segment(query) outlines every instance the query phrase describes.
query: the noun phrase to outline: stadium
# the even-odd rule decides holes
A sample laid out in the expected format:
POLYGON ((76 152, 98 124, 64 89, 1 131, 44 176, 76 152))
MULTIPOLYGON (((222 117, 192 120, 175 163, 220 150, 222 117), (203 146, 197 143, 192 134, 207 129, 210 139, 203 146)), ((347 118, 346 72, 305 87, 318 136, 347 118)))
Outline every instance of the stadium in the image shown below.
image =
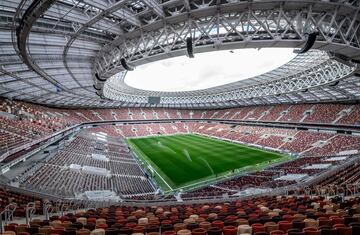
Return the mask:
POLYGON ((280 235, 360 235, 360 1, 353 0, 105 0, 0 0, 0 234, 15 235, 280 235))

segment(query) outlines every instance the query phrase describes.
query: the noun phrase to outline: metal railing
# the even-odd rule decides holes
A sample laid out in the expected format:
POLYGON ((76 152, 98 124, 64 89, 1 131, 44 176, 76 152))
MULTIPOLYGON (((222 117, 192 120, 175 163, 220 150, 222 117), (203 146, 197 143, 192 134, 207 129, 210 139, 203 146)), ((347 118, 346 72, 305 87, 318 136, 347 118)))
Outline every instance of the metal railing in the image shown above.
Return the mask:
POLYGON ((27 224, 29 224, 32 220, 36 212, 36 207, 35 202, 32 202, 28 203, 25 209, 26 223, 27 224))
MULTIPOLYGON (((114 206, 155 206, 178 205, 184 205, 205 203, 219 203, 252 199, 256 197, 271 197, 279 195, 308 196, 314 197, 317 196, 329 197, 342 196, 357 196, 360 192, 360 183, 348 184, 343 186, 329 185, 319 187, 315 186, 309 186, 305 183, 297 185, 282 187, 269 190, 258 193, 243 195, 232 196, 230 195, 225 197, 223 196, 207 197, 195 198, 181 202, 172 200, 161 200, 137 201, 137 200, 122 202, 113 202, 105 201, 101 202, 97 201, 75 200, 57 200, 56 202, 44 201, 43 204, 43 219, 48 220, 51 216, 55 214, 63 216, 68 212, 76 213, 82 210, 86 210, 114 206)), ((3 227, 13 221, 14 217, 14 212, 17 208, 17 204, 10 204, 0 213, 3 219, 0 224, 1 231, 3 231, 3 227)), ((31 202, 27 204, 25 211, 26 213, 26 223, 29 224, 35 216, 36 211, 35 202, 31 202)))
POLYGON ((12 203, 8 205, 7 205, 1 213, 0 211, 0 232, 3 233, 4 231, 4 226, 10 223, 11 223, 12 219, 13 220, 15 209, 16 211, 17 205, 16 203, 12 203))
POLYGON ((54 209, 52 203, 49 201, 47 200, 43 202, 43 214, 45 218, 45 220, 49 220, 50 216, 50 214, 53 210, 54 209))

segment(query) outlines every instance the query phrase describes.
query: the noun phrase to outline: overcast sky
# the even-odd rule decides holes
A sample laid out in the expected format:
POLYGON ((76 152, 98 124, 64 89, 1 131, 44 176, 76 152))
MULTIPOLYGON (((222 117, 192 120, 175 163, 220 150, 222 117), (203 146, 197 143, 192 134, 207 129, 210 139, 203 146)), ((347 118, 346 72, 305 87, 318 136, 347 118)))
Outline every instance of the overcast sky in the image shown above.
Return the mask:
POLYGON ((172 58, 151 63, 136 67, 134 71, 128 72, 124 82, 133 87, 146 90, 161 91, 185 91, 203 89, 225 84, 245 79, 267 72, 282 65, 296 56, 292 53, 293 49, 285 48, 265 48, 260 50, 254 49, 247 49, 233 50, 233 54, 229 51, 220 51, 205 53, 195 54, 195 58, 191 59, 185 56, 172 58))

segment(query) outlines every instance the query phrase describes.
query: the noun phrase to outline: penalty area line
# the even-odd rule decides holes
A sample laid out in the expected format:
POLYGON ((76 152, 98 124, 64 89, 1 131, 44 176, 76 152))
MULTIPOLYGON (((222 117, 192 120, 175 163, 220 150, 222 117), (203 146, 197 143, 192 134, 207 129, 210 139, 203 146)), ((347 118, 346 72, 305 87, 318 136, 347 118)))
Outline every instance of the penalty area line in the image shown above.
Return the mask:
POLYGON ((173 189, 166 181, 154 168, 154 167, 151 166, 151 164, 147 163, 150 165, 154 171, 161 179, 170 189, 172 192, 173 190, 173 189))
MULTIPOLYGON (((129 142, 132 149, 133 154, 135 154, 137 159, 141 159, 147 163, 151 168, 160 178, 170 189, 172 192, 173 190, 173 189, 165 180, 156 170, 148 160, 148 156, 140 150, 136 144, 129 142), (139 155, 143 155, 145 157, 139 157, 139 155)), ((151 161, 150 158, 149 160, 151 161)))

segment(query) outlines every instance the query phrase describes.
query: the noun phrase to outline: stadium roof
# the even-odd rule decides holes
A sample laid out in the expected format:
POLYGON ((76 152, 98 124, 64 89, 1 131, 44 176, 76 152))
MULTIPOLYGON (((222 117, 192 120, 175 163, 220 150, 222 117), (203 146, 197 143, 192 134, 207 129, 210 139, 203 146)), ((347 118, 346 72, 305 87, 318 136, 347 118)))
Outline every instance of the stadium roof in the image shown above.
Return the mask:
POLYGON ((57 106, 79 106, 100 107, 131 106, 141 107, 150 106, 196 108, 278 103, 315 102, 360 99, 360 82, 355 74, 360 56, 360 1, 347 0, 270 1, 216 0, 43 0, 36 1, 24 0, 2 0, 0 6, 0 96, 57 106), (128 86, 122 81, 126 75, 126 67, 137 66, 153 61, 186 54, 189 48, 187 42, 189 37, 195 54, 202 52, 248 48, 280 47, 303 48, 310 36, 317 32, 316 42, 308 53, 300 54, 288 63, 270 72, 245 80, 208 89, 186 92, 153 92, 136 89, 128 86), (160 97, 160 104, 148 104, 148 96, 160 97))

